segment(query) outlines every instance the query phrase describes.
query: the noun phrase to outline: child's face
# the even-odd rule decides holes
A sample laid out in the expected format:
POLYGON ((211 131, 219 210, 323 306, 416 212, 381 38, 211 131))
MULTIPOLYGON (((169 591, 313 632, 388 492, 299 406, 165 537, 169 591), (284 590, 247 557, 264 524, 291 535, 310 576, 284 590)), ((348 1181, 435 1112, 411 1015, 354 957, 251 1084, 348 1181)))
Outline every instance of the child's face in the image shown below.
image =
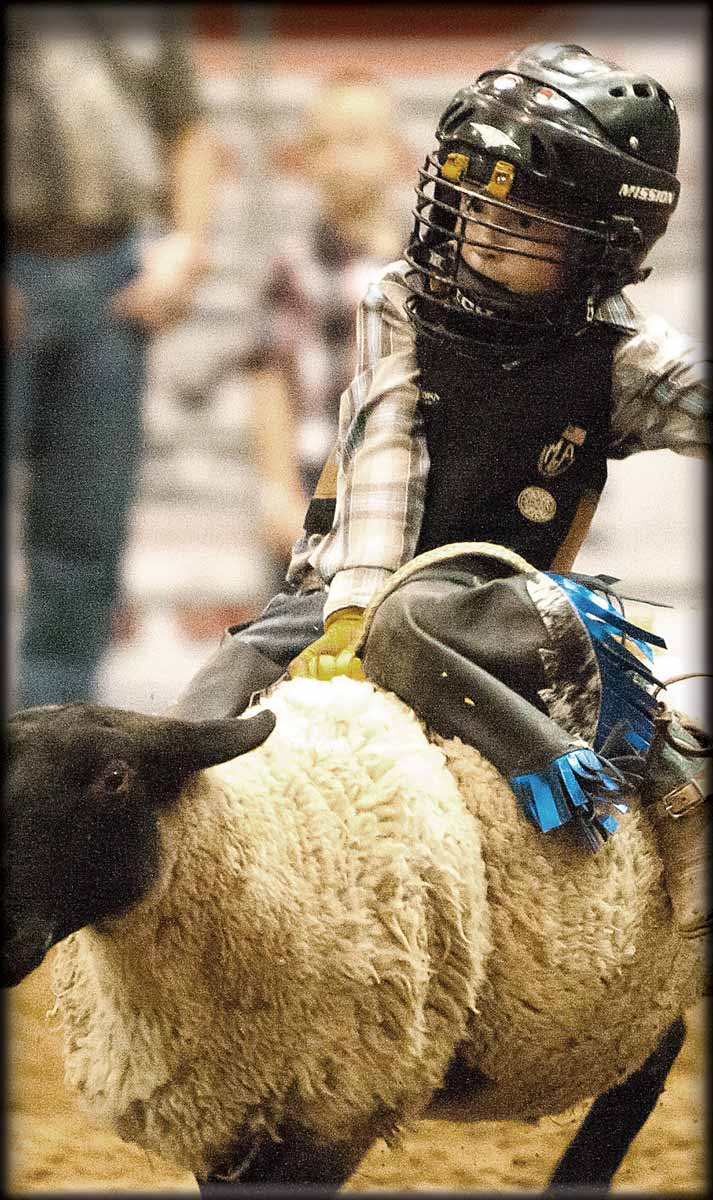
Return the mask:
POLYGON ((537 294, 551 292, 563 284, 566 278, 568 253, 571 249, 571 238, 567 231, 538 218, 538 209, 518 202, 521 213, 488 202, 479 194, 472 193, 461 197, 461 211, 472 219, 465 219, 461 232, 469 241, 461 246, 461 258, 477 272, 519 294, 537 294), (497 225, 499 229, 490 228, 490 224, 497 225))

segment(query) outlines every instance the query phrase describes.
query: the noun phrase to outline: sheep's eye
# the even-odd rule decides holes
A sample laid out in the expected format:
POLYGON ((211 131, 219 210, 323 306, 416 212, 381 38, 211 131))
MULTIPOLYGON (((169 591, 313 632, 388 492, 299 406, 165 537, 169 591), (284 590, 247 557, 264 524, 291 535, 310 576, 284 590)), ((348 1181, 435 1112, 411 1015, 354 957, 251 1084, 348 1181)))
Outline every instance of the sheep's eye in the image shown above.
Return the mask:
POLYGON ((108 765, 104 772, 102 783, 104 791, 110 794, 116 794, 128 790, 129 778, 129 768, 127 763, 123 762, 115 762, 108 765))

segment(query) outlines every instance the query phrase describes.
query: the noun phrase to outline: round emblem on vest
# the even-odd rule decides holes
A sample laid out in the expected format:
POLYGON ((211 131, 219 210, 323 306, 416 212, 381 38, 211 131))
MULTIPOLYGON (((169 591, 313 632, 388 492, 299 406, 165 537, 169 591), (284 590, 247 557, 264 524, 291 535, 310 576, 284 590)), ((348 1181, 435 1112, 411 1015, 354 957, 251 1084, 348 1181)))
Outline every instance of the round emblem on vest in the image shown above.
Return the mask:
POLYGON ((526 519, 538 523, 547 523, 553 519, 557 510, 557 505, 554 497, 550 492, 543 488, 535 486, 528 486, 521 491, 517 499, 517 505, 519 510, 526 519))

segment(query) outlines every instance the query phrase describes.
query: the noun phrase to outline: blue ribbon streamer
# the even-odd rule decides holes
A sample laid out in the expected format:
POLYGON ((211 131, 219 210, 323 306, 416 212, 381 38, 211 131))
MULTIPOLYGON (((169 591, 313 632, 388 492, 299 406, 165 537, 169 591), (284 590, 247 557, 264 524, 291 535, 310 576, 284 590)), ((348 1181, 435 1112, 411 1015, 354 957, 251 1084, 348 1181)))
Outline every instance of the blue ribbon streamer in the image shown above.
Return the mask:
POLYGON ((602 693, 600 713, 593 748, 599 749, 614 726, 623 719, 628 723, 627 741, 638 752, 647 753, 653 734, 653 718, 657 704, 647 687, 658 682, 647 666, 622 643, 625 638, 637 646, 649 662, 654 662, 651 646, 666 647, 665 639, 627 621, 617 610, 612 602, 566 576, 548 573, 565 593, 581 618, 591 639, 600 673, 602 693))
POLYGON ((576 817, 578 826, 590 848, 597 849, 617 828, 618 823, 610 809, 614 808, 621 813, 628 811, 628 806, 622 798, 621 787, 624 781, 617 771, 598 757, 590 747, 579 747, 568 752, 552 761, 542 773, 530 772, 510 778, 510 786, 533 824, 544 833, 561 826, 576 817))
POLYGON ((626 620, 609 600, 569 577, 547 573, 563 590, 581 619, 591 640, 600 674, 602 699, 593 747, 576 748, 554 759, 544 771, 523 773, 510 779, 512 789, 532 823, 543 833, 573 821, 588 846, 595 850, 614 833, 618 825, 612 809, 622 813, 629 810, 621 795, 626 782, 615 767, 596 755, 613 727, 624 722, 624 738, 637 753, 647 754, 653 735, 653 717, 658 705, 649 688, 658 682, 646 663, 641 661, 625 644, 626 639, 636 646, 649 663, 653 662, 652 646, 666 647, 664 639, 626 620))

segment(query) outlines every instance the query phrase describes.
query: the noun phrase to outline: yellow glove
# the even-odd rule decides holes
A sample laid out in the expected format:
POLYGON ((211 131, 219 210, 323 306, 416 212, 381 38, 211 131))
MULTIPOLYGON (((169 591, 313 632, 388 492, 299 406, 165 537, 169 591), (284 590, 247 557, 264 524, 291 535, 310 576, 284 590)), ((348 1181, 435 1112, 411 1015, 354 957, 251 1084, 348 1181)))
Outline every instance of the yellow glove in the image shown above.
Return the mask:
POLYGON ((352 678, 363 680, 365 677, 361 661, 353 651, 361 636, 364 611, 360 608, 352 607, 335 611, 325 620, 325 631, 323 635, 304 649, 290 664, 288 670, 291 677, 310 677, 325 681, 337 675, 347 675, 352 678))

